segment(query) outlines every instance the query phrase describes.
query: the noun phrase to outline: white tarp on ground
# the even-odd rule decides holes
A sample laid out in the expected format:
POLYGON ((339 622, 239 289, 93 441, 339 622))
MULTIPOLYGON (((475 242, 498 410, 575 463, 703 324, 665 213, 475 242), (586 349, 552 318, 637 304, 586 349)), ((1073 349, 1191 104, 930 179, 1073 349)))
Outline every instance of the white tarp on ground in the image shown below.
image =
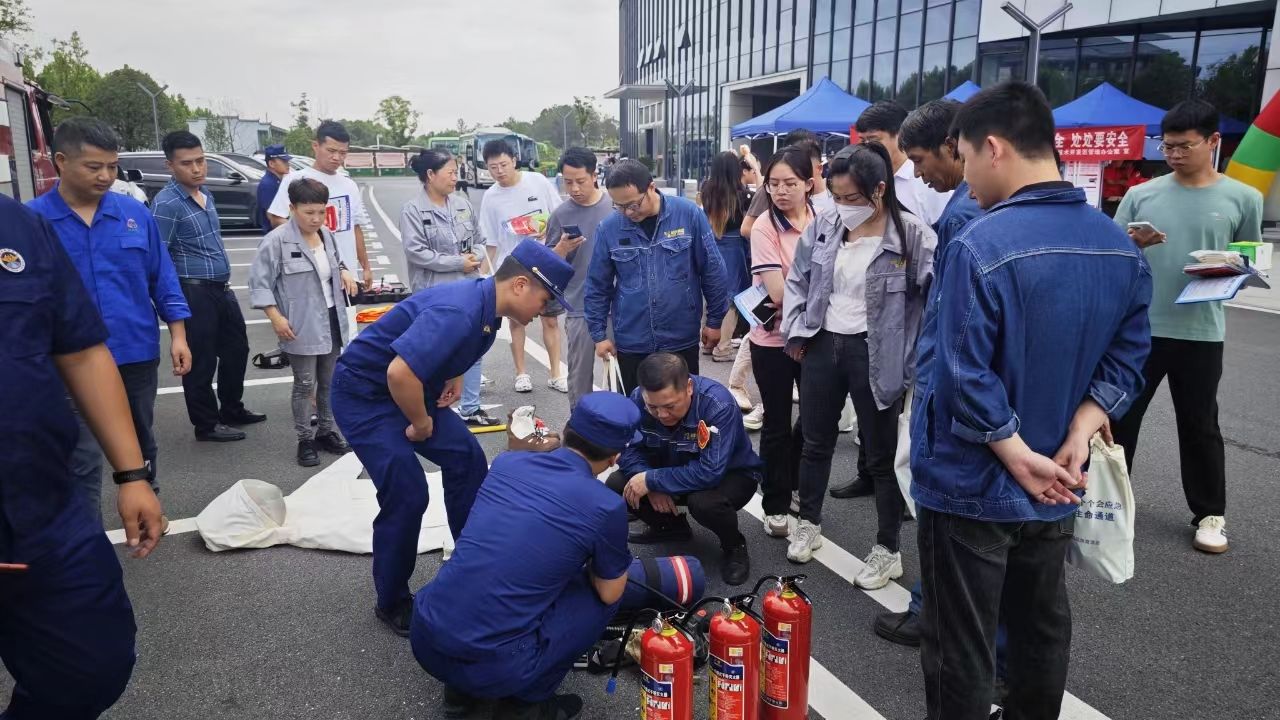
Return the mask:
MULTIPOLYGON (((368 478, 360 478, 362 467, 354 453, 348 453, 309 480, 286 498, 276 485, 253 479, 241 480, 211 502, 196 518, 197 527, 207 547, 213 551, 269 547, 284 544, 307 548, 368 554, 372 552, 372 523, 379 509, 374 486, 368 478)), ((418 540, 418 553, 444 549, 450 553, 453 543, 447 523, 440 472, 426 473, 430 500, 418 540)))

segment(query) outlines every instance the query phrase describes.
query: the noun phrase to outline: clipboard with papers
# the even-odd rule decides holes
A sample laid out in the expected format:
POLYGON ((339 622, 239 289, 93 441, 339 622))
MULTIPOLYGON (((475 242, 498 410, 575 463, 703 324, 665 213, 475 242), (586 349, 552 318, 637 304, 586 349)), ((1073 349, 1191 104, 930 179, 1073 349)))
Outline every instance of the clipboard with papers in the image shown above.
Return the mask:
POLYGON ((1184 273, 1192 278, 1183 289, 1174 304, 1189 304, 1203 302, 1232 300, 1242 287, 1249 286, 1269 289, 1270 285, 1264 275, 1250 264, 1247 257, 1234 252, 1197 251, 1190 254, 1197 261, 1184 267, 1184 273))

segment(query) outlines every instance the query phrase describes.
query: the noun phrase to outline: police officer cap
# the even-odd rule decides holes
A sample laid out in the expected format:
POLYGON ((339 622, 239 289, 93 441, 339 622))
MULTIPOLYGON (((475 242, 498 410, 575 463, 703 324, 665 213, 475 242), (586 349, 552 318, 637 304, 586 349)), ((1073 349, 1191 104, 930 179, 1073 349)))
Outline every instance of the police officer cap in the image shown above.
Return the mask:
POLYGON ((512 252, 513 257, 539 280, 563 307, 569 310, 575 310, 566 300, 564 291, 574 274, 573 267, 550 248, 540 242, 530 239, 523 239, 512 252))
POLYGON ((619 393, 598 391, 583 396, 573 410, 567 425, 577 434, 586 440, 607 450, 621 452, 629 443, 639 439, 637 428, 641 420, 640 411, 634 402, 619 393))
POLYGON ((265 160, 278 159, 291 160, 291 156, 286 150, 285 145, 272 145, 266 147, 263 152, 265 160))

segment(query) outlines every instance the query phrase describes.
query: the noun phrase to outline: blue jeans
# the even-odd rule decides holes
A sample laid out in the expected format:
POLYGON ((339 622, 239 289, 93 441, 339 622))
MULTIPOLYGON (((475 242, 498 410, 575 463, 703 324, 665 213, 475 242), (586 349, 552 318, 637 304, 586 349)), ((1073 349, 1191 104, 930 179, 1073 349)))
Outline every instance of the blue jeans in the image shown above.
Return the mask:
POLYGON ((464 374, 464 383, 460 406, 461 413, 465 415, 474 413, 480 409, 480 401, 482 373, 482 360, 477 360, 473 366, 464 374))

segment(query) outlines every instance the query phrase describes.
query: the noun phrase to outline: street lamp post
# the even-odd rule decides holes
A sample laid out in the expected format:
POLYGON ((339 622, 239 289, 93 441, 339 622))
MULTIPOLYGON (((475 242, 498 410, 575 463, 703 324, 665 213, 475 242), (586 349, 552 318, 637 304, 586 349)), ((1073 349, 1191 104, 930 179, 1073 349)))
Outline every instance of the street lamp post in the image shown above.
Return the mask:
POLYGON ((1030 35, 1029 42, 1027 72, 1027 81, 1033 85, 1037 83, 1038 75, 1038 58, 1042 31, 1072 8, 1072 3, 1067 2, 1038 23, 1032 19, 1011 2, 1005 2, 1002 6, 1002 10, 1008 14, 1028 31, 1030 35))
POLYGON ((156 149, 160 149, 161 143, 158 122, 158 116, 157 97, 167 89, 167 83, 154 93, 146 86, 140 82, 135 83, 142 91, 148 95, 151 101, 153 113, 153 125, 156 149))
POLYGON ((564 150, 568 148, 567 130, 567 120, 574 114, 574 110, 571 110, 563 114, 562 118, 563 146, 564 150))

